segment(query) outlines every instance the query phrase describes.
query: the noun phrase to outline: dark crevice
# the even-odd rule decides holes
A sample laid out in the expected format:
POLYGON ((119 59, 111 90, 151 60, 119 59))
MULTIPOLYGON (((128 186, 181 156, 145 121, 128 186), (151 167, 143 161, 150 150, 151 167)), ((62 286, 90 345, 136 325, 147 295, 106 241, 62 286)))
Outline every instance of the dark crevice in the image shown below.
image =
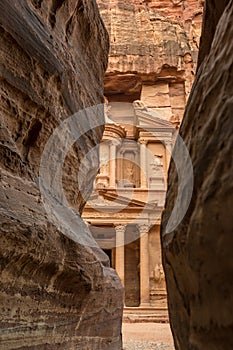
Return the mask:
POLYGON ((85 32, 89 34, 90 32, 90 23, 86 20, 84 18, 84 13, 85 7, 83 1, 84 0, 78 0, 77 5, 73 13, 67 22, 66 27, 66 35, 68 40, 71 35, 72 35, 74 28, 73 20, 78 13, 79 15, 79 21, 80 27, 82 27, 85 32), (85 28, 87 29, 84 29, 85 28))
POLYGON ((26 139, 24 139, 23 144, 27 147, 29 147, 33 145, 36 141, 39 135, 40 131, 42 127, 42 124, 40 120, 35 120, 31 126, 26 139))
POLYGON ((78 12, 82 12, 83 14, 84 10, 84 7, 83 0, 79 0, 78 2, 77 9, 78 12))
POLYGON ((33 7, 34 6, 36 9, 40 9, 42 4, 43 0, 32 0, 33 7))
POLYGON ((51 26, 53 29, 56 23, 56 15, 57 11, 61 8, 65 0, 53 0, 51 10, 50 8, 49 21, 51 26))

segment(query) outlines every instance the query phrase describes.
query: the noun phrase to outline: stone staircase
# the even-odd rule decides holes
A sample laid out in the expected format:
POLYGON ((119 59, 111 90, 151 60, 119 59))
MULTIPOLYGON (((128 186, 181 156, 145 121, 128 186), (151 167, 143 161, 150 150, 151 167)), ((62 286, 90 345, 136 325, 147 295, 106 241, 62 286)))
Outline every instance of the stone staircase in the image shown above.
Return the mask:
POLYGON ((128 323, 154 322, 159 323, 168 323, 169 319, 167 307, 155 307, 150 306, 146 307, 126 307, 124 308, 123 317, 123 322, 128 323))

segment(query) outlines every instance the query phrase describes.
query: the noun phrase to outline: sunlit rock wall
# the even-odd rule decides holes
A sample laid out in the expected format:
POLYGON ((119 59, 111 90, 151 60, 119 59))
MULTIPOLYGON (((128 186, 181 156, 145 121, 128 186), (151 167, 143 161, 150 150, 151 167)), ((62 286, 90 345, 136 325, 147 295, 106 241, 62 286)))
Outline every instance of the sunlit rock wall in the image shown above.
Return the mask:
POLYGON ((203 1, 175 1, 103 0, 98 0, 99 9, 109 34, 111 42, 108 68, 105 78, 105 94, 109 101, 122 101, 131 102, 135 100, 142 100, 147 107, 151 108, 163 118, 179 124, 183 117, 184 109, 195 75, 202 21, 203 1))

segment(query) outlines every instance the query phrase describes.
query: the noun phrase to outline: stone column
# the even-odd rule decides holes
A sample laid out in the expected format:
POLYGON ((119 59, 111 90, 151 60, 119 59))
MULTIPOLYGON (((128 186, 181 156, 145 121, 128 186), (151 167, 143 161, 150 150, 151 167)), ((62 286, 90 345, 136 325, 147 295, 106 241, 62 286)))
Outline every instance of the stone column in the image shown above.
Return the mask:
POLYGON ((149 274, 149 236, 148 234, 149 230, 149 226, 146 224, 138 225, 140 232, 140 306, 149 306, 150 304, 150 293, 149 274))
POLYGON ((110 188, 115 188, 116 186, 116 148, 119 144, 119 140, 111 140, 110 147, 110 167, 109 178, 110 176, 109 182, 110 188))
POLYGON ((147 175, 147 156, 146 147, 147 141, 142 139, 140 141, 139 139, 140 147, 140 178, 141 188, 146 188, 148 187, 147 182, 146 173, 147 175))
POLYGON ((123 287, 124 285, 124 278, 125 262, 124 249, 126 225, 120 225, 115 227, 116 235, 116 262, 115 267, 118 274, 121 280, 123 287))

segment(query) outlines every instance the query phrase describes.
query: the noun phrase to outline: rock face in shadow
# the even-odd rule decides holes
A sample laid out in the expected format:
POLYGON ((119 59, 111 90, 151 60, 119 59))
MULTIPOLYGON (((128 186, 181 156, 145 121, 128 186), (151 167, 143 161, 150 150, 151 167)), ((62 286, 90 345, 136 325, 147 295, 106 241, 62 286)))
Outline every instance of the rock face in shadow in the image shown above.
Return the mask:
MULTIPOLYGON (((103 77, 107 66, 108 48, 108 36, 99 15, 95 1, 81 1, 65 0, 59 1, 37 0, 8 1, 2 0, 0 6, 0 35, 1 46, 0 59, 1 99, 0 103, 1 111, 0 146, 1 151, 0 172, 1 181, 0 242, 0 267, 1 271, 0 290, 0 341, 2 349, 121 349, 121 327, 123 290, 117 275, 109 266, 108 257, 93 243, 85 247, 79 238, 88 234, 84 228, 73 233, 74 241, 63 234, 63 230, 55 225, 45 210, 39 189, 39 169, 42 154, 46 144, 55 129, 67 118, 83 108, 103 103, 103 77)), ((98 153, 96 149, 80 171, 81 184, 77 182, 77 175, 82 157, 100 142, 104 126, 98 126, 82 136, 81 141, 75 143, 66 156, 63 168, 62 179, 64 191, 69 204, 78 210, 75 214, 78 219, 92 186, 98 167, 98 153)), ((105 121, 101 107, 92 118, 100 125, 105 121)), ((56 182, 56 168, 54 168, 54 182, 56 182)), ((75 127, 81 127, 78 120, 75 127)), ((70 230, 69 222, 65 230, 70 230)), ((54 153, 58 152, 55 144, 54 153)))
MULTIPOLYGON (((178 180, 174 162, 170 165, 169 178, 169 186, 162 226, 163 256, 168 292, 169 309, 172 329, 177 350, 213 350, 218 349, 229 350, 233 348, 233 317, 232 313, 233 267, 232 251, 233 241, 232 229, 233 225, 232 207, 233 203, 233 188, 232 184, 233 162, 232 154, 233 144, 233 125, 232 121, 233 107, 233 43, 232 39, 233 31, 233 1, 217 2, 207 0, 199 60, 200 64, 197 75, 186 110, 180 133, 186 144, 192 161, 194 174, 194 187, 190 206, 184 218, 177 228, 171 234, 166 234, 166 226, 176 200, 178 180)), ((185 200, 188 189, 185 181, 182 186, 182 195, 185 200)), ((177 143, 174 152, 179 152, 177 143)), ((184 159, 181 163, 184 169, 184 159)))

